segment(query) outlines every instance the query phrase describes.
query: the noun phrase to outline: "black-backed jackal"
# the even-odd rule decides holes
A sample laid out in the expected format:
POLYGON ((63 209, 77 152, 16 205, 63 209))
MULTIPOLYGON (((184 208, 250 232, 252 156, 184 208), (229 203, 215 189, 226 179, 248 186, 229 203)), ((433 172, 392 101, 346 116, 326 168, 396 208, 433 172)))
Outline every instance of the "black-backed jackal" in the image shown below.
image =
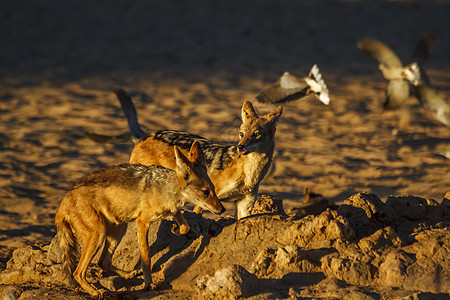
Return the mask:
POLYGON ((225 209, 217 198, 213 185, 207 174, 205 160, 201 147, 198 142, 194 142, 185 156, 176 146, 171 146, 171 155, 174 159, 173 170, 158 166, 147 166, 136 164, 123 164, 111 167, 92 173, 75 182, 72 190, 68 192, 61 202, 55 218, 60 245, 63 255, 63 267, 80 285, 87 292, 94 297, 102 294, 104 290, 98 290, 86 281, 86 270, 97 250, 104 246, 99 261, 99 266, 126 278, 134 276, 136 272, 126 272, 117 268, 112 265, 111 259, 115 249, 125 233, 127 223, 136 220, 139 245, 145 284, 145 288, 155 288, 151 278, 151 266, 148 239, 148 229, 151 221, 160 218, 175 215, 182 206, 189 202, 218 214, 222 213, 225 209), (77 254, 77 243, 81 244, 81 252, 79 262, 75 269, 77 254))

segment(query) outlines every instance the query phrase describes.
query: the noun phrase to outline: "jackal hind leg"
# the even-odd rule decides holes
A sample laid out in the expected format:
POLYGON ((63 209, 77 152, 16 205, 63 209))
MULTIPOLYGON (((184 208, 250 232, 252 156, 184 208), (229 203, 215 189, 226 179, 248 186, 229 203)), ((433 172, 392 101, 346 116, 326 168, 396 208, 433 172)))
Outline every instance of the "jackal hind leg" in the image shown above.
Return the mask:
POLYGON ((178 224, 178 228, 172 228, 172 232, 176 235, 178 236, 187 234, 189 232, 190 228, 190 227, 185 219, 182 214, 180 210, 177 210, 176 215, 175 213, 174 218, 177 224, 178 224))
POLYGON ((246 194, 243 198, 236 202, 235 218, 240 219, 251 215, 251 212, 255 203, 257 195, 255 194, 246 194))
POLYGON ((79 263, 73 274, 74 279, 78 282, 82 289, 89 293, 93 297, 101 296, 106 291, 102 289, 99 290, 87 282, 86 277, 86 273, 88 266, 92 260, 97 250, 102 246, 105 241, 105 226, 101 217, 99 216, 92 216, 89 225, 85 221, 80 227, 84 227, 76 230, 78 237, 82 242, 82 248, 79 263))
POLYGON ((123 224, 115 225, 117 224, 106 223, 106 238, 104 247, 102 253, 98 262, 98 265, 104 270, 110 273, 116 274, 126 279, 132 278, 136 276, 136 271, 125 271, 120 269, 116 267, 112 264, 112 257, 115 250, 125 234, 127 229, 127 224, 123 224))

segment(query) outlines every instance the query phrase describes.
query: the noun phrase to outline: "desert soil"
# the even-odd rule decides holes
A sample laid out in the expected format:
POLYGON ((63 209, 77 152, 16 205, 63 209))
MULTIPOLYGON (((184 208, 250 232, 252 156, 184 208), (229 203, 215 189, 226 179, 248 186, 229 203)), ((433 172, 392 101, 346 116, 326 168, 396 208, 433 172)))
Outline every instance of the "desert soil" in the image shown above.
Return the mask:
MULTIPOLYGON (((386 83, 377 69, 377 63, 358 51, 356 44, 359 39, 368 37, 378 39, 391 46, 407 64, 414 46, 422 34, 429 32, 436 36, 436 46, 425 67, 433 85, 450 100, 450 38, 448 34, 450 3, 443 1, 128 1, 17 1, 0 1, 0 270, 5 269, 15 249, 29 245, 49 245, 56 232, 53 219, 60 200, 71 187, 72 181, 93 170, 127 161, 132 143, 99 144, 85 137, 85 131, 112 134, 127 133, 127 124, 113 91, 117 86, 126 89, 133 98, 142 126, 148 130, 168 128, 187 131, 215 140, 235 143, 240 123, 240 109, 245 100, 253 101, 258 112, 262 114, 274 109, 274 105, 254 103, 254 96, 286 71, 298 76, 305 76, 313 64, 318 64, 330 91, 331 104, 327 107, 313 97, 286 104, 277 129, 274 167, 261 184, 260 192, 282 200, 286 214, 295 214, 302 205, 305 187, 339 205, 358 192, 373 193, 385 202, 389 196, 412 195, 440 203, 450 188, 450 129, 440 123, 412 97, 399 111, 384 111, 382 107, 386 83)), ((38 294, 44 297, 84 297, 82 293, 60 287, 38 294)), ((170 288, 147 297, 184 297, 183 291, 170 288)), ((378 299, 387 295, 374 289, 364 294, 378 299)), ((434 220, 449 229, 445 214, 434 220)), ((296 291, 276 297, 303 297, 296 291)), ((226 215, 233 215, 233 207, 228 205, 226 215)), ((319 278, 330 274, 323 267, 319 278)), ((38 289, 24 284, 21 289, 38 289)), ((356 241, 364 236, 355 234, 356 241)), ((219 218, 206 213, 207 218, 219 218)), ((351 216, 346 216, 351 227, 351 216)))

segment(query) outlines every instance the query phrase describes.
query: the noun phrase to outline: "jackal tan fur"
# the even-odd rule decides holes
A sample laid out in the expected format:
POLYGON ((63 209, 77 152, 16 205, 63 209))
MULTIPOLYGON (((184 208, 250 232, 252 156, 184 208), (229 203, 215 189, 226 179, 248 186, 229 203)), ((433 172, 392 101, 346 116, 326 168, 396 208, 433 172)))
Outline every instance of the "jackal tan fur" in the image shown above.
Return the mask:
POLYGON ((78 282, 81 287, 92 296, 100 296, 105 290, 98 290, 92 285, 86 281, 86 270, 97 250, 104 246, 99 261, 99 266, 126 278, 132 278, 136 272, 126 272, 113 266, 111 260, 114 251, 126 231, 126 223, 136 220, 139 245, 145 284, 145 289, 155 288, 151 278, 151 265, 148 241, 148 229, 151 221, 157 219, 177 214, 179 208, 189 202, 218 214, 222 213, 225 209, 216 196, 213 184, 207 174, 205 160, 201 147, 198 142, 194 142, 189 151, 184 154, 175 146, 171 146, 170 156, 174 158, 173 170, 159 166, 147 166, 136 164, 123 164, 104 169, 88 175, 77 181, 61 202, 55 218, 60 245, 63 255, 63 267, 78 282), (77 244, 81 245, 81 252, 78 264, 75 269, 77 254, 77 244))

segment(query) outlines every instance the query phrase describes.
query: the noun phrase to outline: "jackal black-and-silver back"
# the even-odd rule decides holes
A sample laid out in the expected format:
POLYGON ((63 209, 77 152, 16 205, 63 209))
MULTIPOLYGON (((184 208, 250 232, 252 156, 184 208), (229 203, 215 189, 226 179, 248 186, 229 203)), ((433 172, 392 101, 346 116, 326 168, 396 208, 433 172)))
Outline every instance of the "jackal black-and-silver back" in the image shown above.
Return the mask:
POLYGON ((146 183, 141 188, 146 188, 152 183, 159 182, 164 183, 170 175, 175 173, 174 171, 157 165, 152 166, 148 166, 137 164, 130 164, 124 163, 95 171, 81 178, 74 182, 72 189, 76 189, 85 186, 95 186, 106 187, 114 185, 126 189, 134 190, 144 182, 146 183))
POLYGON ((171 130, 162 130, 154 131, 141 138, 144 140, 151 138, 155 140, 164 142, 171 146, 177 146, 180 148, 188 151, 194 142, 197 141, 200 143, 208 168, 212 168, 220 170, 226 167, 237 155, 237 147, 234 145, 228 145, 217 143, 200 136, 183 131, 171 130))

